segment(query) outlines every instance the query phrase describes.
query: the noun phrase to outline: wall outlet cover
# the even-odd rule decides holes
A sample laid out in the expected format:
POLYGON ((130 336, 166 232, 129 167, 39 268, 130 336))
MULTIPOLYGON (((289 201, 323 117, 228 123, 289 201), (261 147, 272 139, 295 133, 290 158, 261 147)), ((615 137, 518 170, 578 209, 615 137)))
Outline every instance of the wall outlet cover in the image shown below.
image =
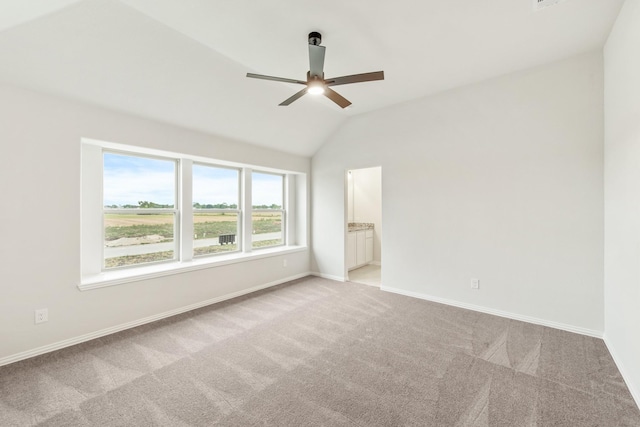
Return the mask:
POLYGON ((48 309, 44 308, 46 309, 39 309, 35 310, 35 324, 43 323, 48 321, 48 309))

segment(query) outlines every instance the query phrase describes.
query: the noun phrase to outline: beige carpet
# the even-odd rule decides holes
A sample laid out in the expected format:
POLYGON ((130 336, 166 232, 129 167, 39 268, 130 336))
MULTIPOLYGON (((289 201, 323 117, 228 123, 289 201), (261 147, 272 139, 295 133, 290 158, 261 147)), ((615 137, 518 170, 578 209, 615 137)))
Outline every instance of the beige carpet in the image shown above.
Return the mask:
POLYGON ((387 293, 366 285, 333 282, 315 277, 298 281, 0 368, 0 426, 208 426, 213 425, 236 426, 341 426, 640 426, 640 414, 602 340, 387 293))

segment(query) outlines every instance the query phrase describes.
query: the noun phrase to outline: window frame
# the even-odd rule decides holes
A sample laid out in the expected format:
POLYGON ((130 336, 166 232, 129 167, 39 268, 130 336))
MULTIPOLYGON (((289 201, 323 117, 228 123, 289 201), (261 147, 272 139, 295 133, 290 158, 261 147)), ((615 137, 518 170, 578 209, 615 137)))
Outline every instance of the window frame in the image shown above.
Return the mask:
POLYGON ((106 148, 102 148, 102 177, 101 196, 103 200, 102 207, 102 266, 101 273, 118 269, 135 268, 144 265, 148 265, 173 262, 179 259, 180 255, 180 218, 178 206, 178 202, 180 197, 179 180, 180 170, 181 164, 180 160, 172 157, 160 156, 106 148), (173 208, 106 208, 104 205, 104 158, 105 154, 114 154, 124 156, 160 160, 174 163, 173 192, 173 208), (106 239, 105 216, 107 213, 116 214, 132 214, 136 215, 153 214, 173 213, 173 255, 171 259, 167 259, 142 263, 133 264, 115 267, 107 267, 105 255, 106 239))
POLYGON ((243 237, 245 232, 242 219, 243 215, 242 190, 242 168, 238 167, 224 166, 213 163, 199 162, 192 162, 191 176, 193 189, 193 166, 200 166, 224 169, 234 170, 238 173, 237 182, 237 209, 207 208, 197 208, 193 207, 194 202, 192 196, 191 199, 192 213, 190 214, 194 217, 197 212, 208 213, 223 213, 232 212, 237 214, 237 218, 236 222, 237 232, 236 240, 237 244, 237 249, 233 251, 196 255, 195 250, 195 246, 192 245, 192 258, 203 258, 241 252, 244 252, 243 237))
MULTIPOLYGON (((252 239, 252 250, 260 250, 277 247, 285 246, 287 243, 287 228, 286 201, 287 175, 286 174, 271 172, 266 172, 255 168, 252 172, 252 183, 253 181, 253 174, 256 173, 266 175, 280 176, 282 178, 281 191, 282 200, 281 209, 275 209, 253 208, 253 198, 251 201, 251 224, 252 237, 253 235, 253 213, 260 212, 270 213, 275 212, 280 212, 282 216, 281 227, 282 243, 272 245, 255 247, 252 239)), ((254 193, 252 188, 252 197, 254 193)))
POLYGON ((80 279, 77 286, 81 291, 126 283, 190 271, 211 268, 308 250, 308 213, 309 205, 307 172, 285 170, 211 158, 207 157, 85 138, 80 139, 80 279), (142 264, 104 269, 104 217, 103 182, 104 152, 112 152, 127 155, 176 161, 176 200, 173 208, 161 208, 164 212, 175 210, 174 233, 174 243, 179 246, 174 252, 174 259, 142 264), (242 237, 238 238, 240 249, 236 251, 194 257, 192 182, 193 164, 239 170, 238 222, 242 237), (266 210, 283 212, 282 244, 260 248, 252 248, 252 174, 253 172, 279 175, 283 177, 283 204, 281 210, 266 210))

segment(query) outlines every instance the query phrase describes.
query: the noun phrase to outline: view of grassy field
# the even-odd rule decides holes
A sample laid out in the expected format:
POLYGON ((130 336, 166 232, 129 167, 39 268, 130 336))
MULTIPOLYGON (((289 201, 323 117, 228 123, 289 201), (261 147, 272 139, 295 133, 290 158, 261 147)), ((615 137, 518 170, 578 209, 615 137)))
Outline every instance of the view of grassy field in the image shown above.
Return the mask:
MULTIPOLYGON (((173 259, 173 251, 163 251, 146 254, 124 256, 109 258, 105 260, 105 267, 110 268, 133 265, 173 259)), ((237 244, 231 244, 229 245, 214 245, 194 249, 194 256, 200 256, 218 253, 237 251, 237 244)), ((279 239, 277 240, 269 240, 257 241, 252 244, 254 248, 273 246, 283 243, 279 239)))
POLYGON ((160 252, 156 252, 145 254, 114 257, 105 259, 105 268, 110 268, 134 265, 153 262, 169 260, 173 259, 173 251, 164 251, 160 252))
MULTIPOLYGON (((107 247, 128 247, 159 243, 171 243, 174 238, 174 214, 162 214, 106 213, 104 217, 105 243, 107 247)), ((225 234, 238 234, 238 214, 218 212, 214 213, 196 212, 194 216, 194 237, 197 241, 202 239, 211 240, 214 244, 195 245, 194 252, 195 256, 227 252, 237 251, 237 241, 232 244, 218 244, 218 236, 225 234)), ((173 259, 174 255, 173 250, 159 250, 154 252, 106 257, 104 267, 109 268, 139 264, 173 259)), ((282 232, 282 218, 280 212, 256 212, 252 214, 253 235, 282 232)), ((277 245, 282 243, 282 239, 270 239, 253 241, 253 248, 277 245)))

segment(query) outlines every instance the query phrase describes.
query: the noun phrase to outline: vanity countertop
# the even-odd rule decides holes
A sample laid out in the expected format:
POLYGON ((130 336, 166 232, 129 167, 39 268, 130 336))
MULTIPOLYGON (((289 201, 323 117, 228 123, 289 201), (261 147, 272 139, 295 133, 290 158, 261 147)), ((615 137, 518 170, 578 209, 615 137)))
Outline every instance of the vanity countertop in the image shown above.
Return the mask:
POLYGON ((348 232, 352 232, 364 230, 374 229, 374 223, 348 223, 348 232))

